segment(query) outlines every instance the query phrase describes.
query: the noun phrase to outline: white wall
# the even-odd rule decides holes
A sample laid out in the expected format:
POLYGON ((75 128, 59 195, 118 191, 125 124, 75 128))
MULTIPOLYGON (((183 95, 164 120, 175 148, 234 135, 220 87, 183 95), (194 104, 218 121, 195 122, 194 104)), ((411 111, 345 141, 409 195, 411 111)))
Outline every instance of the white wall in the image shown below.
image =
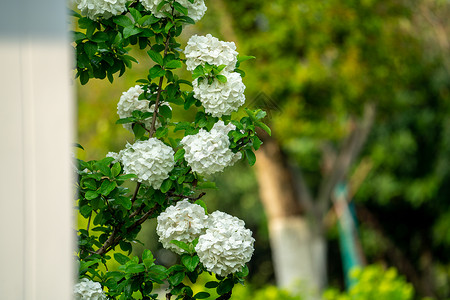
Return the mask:
POLYGON ((70 161, 71 146, 73 142, 73 106, 70 65, 71 57, 66 16, 66 2, 58 0, 16 0, 12 1, 2 1, 0 13, 0 167, 0 298, 5 300, 26 299, 58 300, 71 299, 73 268, 72 262, 74 233, 72 229, 74 222, 72 214, 72 173, 70 161))

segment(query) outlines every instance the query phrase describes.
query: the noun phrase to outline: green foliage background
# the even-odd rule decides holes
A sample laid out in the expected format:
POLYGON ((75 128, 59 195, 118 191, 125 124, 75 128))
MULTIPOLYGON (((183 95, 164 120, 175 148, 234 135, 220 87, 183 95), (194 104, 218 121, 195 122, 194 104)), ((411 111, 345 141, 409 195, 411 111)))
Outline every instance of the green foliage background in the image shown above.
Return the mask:
MULTIPOLYGON (((418 276, 419 294, 428 290, 419 284, 427 284, 436 298, 450 298, 450 261, 448 255, 450 248, 450 78, 447 47, 443 49, 435 32, 436 24, 426 22, 425 12, 430 11, 447 34, 449 26, 444 16, 450 11, 448 1, 414 1, 292 0, 255 1, 247 0, 228 2, 212 0, 207 2, 208 12, 198 25, 187 27, 185 40, 193 33, 210 33, 221 39, 235 41, 241 54, 257 56, 256 60, 246 63, 246 95, 248 105, 272 107, 271 124, 275 136, 291 159, 300 166, 313 192, 317 190, 321 176, 321 148, 324 142, 337 147, 350 130, 349 119, 360 115, 365 103, 376 103, 377 119, 360 161, 370 161, 371 171, 355 196, 356 206, 366 208, 377 221, 378 227, 369 222, 361 224, 362 245, 369 263, 378 261, 401 268, 401 261, 395 261, 390 254, 393 244, 415 271, 405 276, 418 276)), ((105 80, 91 80, 87 86, 78 88, 78 142, 88 150, 79 152, 81 159, 99 159, 109 151, 119 151, 133 136, 116 123, 117 117, 115 108, 122 92, 134 85, 139 73, 146 73, 150 60, 142 56, 126 76, 115 79, 113 86, 105 80)), ((256 251, 250 266, 251 286, 258 288, 274 281, 264 212, 258 200, 258 190, 254 174, 245 165, 241 164, 217 177, 218 192, 208 192, 205 198, 210 210, 221 209, 245 220, 248 227, 255 231, 256 251)), ((342 287, 342 278, 336 240, 336 229, 329 230, 330 264, 330 283, 342 287)), ((141 239, 149 249, 158 249, 157 239, 151 226, 142 232, 141 239)))

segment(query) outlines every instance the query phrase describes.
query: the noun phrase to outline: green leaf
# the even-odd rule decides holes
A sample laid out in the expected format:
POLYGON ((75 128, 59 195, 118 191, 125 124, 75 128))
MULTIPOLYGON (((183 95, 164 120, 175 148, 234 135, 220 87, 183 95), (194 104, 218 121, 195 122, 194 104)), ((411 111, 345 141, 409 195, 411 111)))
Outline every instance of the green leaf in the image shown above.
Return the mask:
POLYGON ((129 37, 140 33, 143 30, 140 28, 135 27, 132 25, 128 27, 126 27, 124 28, 123 33, 123 37, 125 38, 129 38, 129 37))
POLYGON ((114 190, 114 189, 117 185, 115 181, 104 180, 101 185, 100 189, 100 193, 104 196, 108 196, 111 191, 114 190))
POLYGON ((185 151, 183 148, 179 148, 181 149, 178 149, 174 156, 174 160, 177 161, 182 158, 184 157, 185 151))
POLYGON ((172 69, 181 68, 182 66, 182 65, 181 61, 177 60, 172 60, 168 62, 165 66, 166 69, 172 69))
POLYGON ((176 240, 173 240, 169 242, 171 243, 186 251, 186 252, 190 252, 190 249, 188 244, 184 242, 176 240))
POLYGON ((216 288, 219 284, 219 282, 215 281, 210 281, 206 283, 205 286, 205 287, 209 289, 216 288))
POLYGON ((145 271, 145 266, 141 264, 133 264, 126 267, 126 273, 130 273, 133 274, 140 273, 145 271))
POLYGON ((217 75, 216 77, 220 82, 225 83, 227 82, 227 77, 223 75, 217 75))
POLYGON ((156 9, 156 11, 160 11, 162 8, 162 7, 168 3, 168 1, 161 1, 158 5, 156 9))
POLYGON ((112 177, 116 177, 120 174, 121 168, 121 166, 119 162, 116 162, 111 169, 112 173, 112 177))
POLYGON ((138 20, 138 24, 140 24, 142 26, 148 26, 158 22, 160 20, 152 15, 147 15, 145 16, 144 16, 138 20))
POLYGON ((183 272, 178 272, 168 277, 168 279, 169 283, 173 286, 176 286, 182 282, 185 276, 185 273, 183 272))
POLYGON ((252 59, 256 59, 256 57, 254 56, 239 56, 238 54, 237 61, 237 67, 239 67, 240 63, 241 63, 248 60, 252 59))
POLYGON ((256 161, 256 157, 252 150, 250 149, 245 149, 245 152, 249 165, 252 166, 254 165, 256 161))
POLYGON ((210 294, 206 292, 200 292, 196 294, 195 294, 193 298, 196 299, 205 299, 211 296, 210 295, 210 294))
POLYGON ((135 21, 136 22, 142 18, 142 16, 140 12, 134 8, 129 8, 129 11, 135 21))
POLYGON ((173 5, 174 9, 178 11, 179 12, 184 15, 188 15, 188 9, 183 6, 179 3, 178 2, 174 2, 173 5))
POLYGON ((138 140, 145 135, 146 131, 144 127, 141 124, 135 123, 132 129, 135 136, 136 140, 138 140))
POLYGON ((181 17, 177 18, 188 24, 195 24, 195 21, 191 18, 187 16, 179 16, 181 17))
POLYGON ((83 178, 80 183, 82 188, 86 188, 93 191, 97 190, 97 187, 96 180, 95 180, 91 178, 83 178))
POLYGON ((160 265, 152 265, 149 269, 147 274, 148 274, 150 278, 151 278, 159 283, 162 283, 162 280, 166 278, 167 277, 166 272, 167 271, 165 267, 160 265))
POLYGON ((199 199, 194 202, 194 203, 201 206, 204 210, 206 215, 207 214, 208 214, 207 210, 207 206, 206 206, 205 202, 199 199))
POLYGON ((261 128, 269 134, 270 137, 271 135, 271 130, 267 125, 260 121, 256 122, 256 125, 261 128))
POLYGON ((222 295, 227 293, 231 291, 234 285, 233 280, 230 278, 228 278, 221 282, 220 283, 216 290, 219 295, 222 295))
POLYGON ((193 256, 187 255, 183 255, 181 258, 181 260, 184 266, 191 272, 193 272, 199 263, 199 258, 197 255, 193 256))
POLYGON ((119 262, 119 264, 124 265, 130 260, 129 257, 126 256, 120 253, 114 253, 114 257, 117 262, 119 262))
POLYGON ((167 105, 161 105, 158 109, 158 111, 159 115, 160 115, 166 119, 171 119, 172 117, 172 112, 171 108, 167 105))
POLYGON ((91 38, 90 40, 96 42, 96 43, 100 43, 105 42, 109 40, 109 37, 107 33, 103 32, 96 32, 91 38))
POLYGON ((118 15, 120 16, 116 16, 113 18, 113 22, 118 25, 124 27, 132 26, 133 24, 133 23, 131 19, 124 15, 118 15))
POLYGON ((149 74, 150 80, 155 78, 164 76, 166 72, 159 65, 155 65, 149 70, 149 74))
POLYGON ((161 127, 156 130, 155 135, 157 138, 161 138, 165 137, 168 133, 168 128, 166 127, 161 127))
POLYGON ((98 197, 100 195, 97 192, 93 191, 87 191, 85 195, 85 199, 90 200, 92 200, 98 197))
POLYGON ((163 58, 161 54, 151 49, 147 51, 147 52, 150 58, 155 62, 160 65, 163 65, 163 58))
POLYGON ((80 210, 81 215, 86 218, 90 215, 92 211, 92 207, 88 205, 85 205, 81 207, 80 210))
POLYGON ((123 207, 128 210, 131 209, 132 205, 131 199, 127 197, 125 197, 121 196, 117 198, 116 197, 115 202, 123 207))
POLYGON ((253 148, 256 150, 258 150, 262 144, 263 142, 256 136, 254 136, 253 139, 253 148))
POLYGON ((197 186, 200 189, 217 189, 215 182, 199 182, 197 186))
POLYGON ((166 179, 161 185, 160 189, 162 193, 167 193, 170 189, 172 186, 172 181, 170 179, 166 179))
POLYGON ((249 272, 248 266, 246 265, 244 265, 241 271, 235 274, 239 277, 242 278, 248 276, 249 272))
POLYGON ((91 42, 87 42, 85 43, 84 44, 84 49, 90 60, 91 59, 95 56, 98 48, 96 43, 91 42))
POLYGON ((118 179, 123 180, 128 180, 133 178, 137 178, 138 177, 134 174, 125 174, 120 176, 119 175, 118 179))
POLYGON ((202 65, 197 66, 195 69, 194 69, 192 74, 192 78, 195 79, 197 78, 205 75, 205 71, 202 65))
POLYGON ((74 143, 73 146, 77 148, 81 148, 79 149, 85 150, 79 143, 74 143))

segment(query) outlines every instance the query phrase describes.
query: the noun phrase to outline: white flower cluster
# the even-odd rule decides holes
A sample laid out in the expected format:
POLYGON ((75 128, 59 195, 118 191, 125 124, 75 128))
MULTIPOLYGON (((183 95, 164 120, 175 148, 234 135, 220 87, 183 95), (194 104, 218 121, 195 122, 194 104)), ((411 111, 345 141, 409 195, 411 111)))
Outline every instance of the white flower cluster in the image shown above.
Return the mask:
POLYGON ((168 207, 158 218, 157 232, 164 247, 172 250, 179 254, 183 254, 183 250, 169 242, 172 240, 182 241, 186 243, 192 242, 195 238, 199 239, 198 243, 195 248, 201 262, 209 272, 213 272, 224 277, 231 273, 241 271, 242 267, 250 260, 254 250, 253 246, 254 242, 251 231, 245 228, 245 223, 241 220, 228 214, 218 211, 206 216, 203 208, 198 205, 189 203, 186 199, 176 205, 168 207))
POLYGON ((105 294, 104 294, 100 283, 92 281, 86 278, 82 278, 79 283, 75 284, 74 289, 74 299, 79 300, 105 300, 107 299, 105 294))
POLYGON ((156 230, 159 237, 159 240, 162 244, 164 248, 169 249, 179 254, 181 254, 185 251, 171 242, 172 240, 176 240, 189 243, 200 236, 200 235, 205 233, 207 217, 204 210, 200 205, 192 204, 186 200, 184 200, 179 202, 174 206, 169 207, 157 217, 157 226, 156 230))
MULTIPOLYGON (((149 105, 150 101, 145 99, 139 100, 139 97, 144 91, 141 86, 137 85, 130 88, 125 92, 123 92, 117 105, 117 112, 120 118, 124 118, 131 117, 133 111, 138 110, 144 112, 149 112, 153 113, 155 105, 149 105)), ((146 128, 149 129, 151 128, 152 116, 143 121, 146 128)), ((133 133, 131 122, 126 124, 122 124, 124 128, 133 133)), ((157 118, 155 124, 155 129, 160 128, 161 124, 157 118)), ((170 105, 167 103, 162 103, 171 109, 170 105)))
MULTIPOLYGON (((187 16, 191 18, 195 21, 199 21, 204 15, 207 9, 206 4, 205 6, 204 0, 194 0, 192 4, 189 0, 178 0, 176 1, 188 10, 188 14, 187 16)), ((158 18, 164 18, 167 16, 163 13, 165 12, 172 14, 172 7, 168 4, 163 5, 159 12, 157 9, 158 5, 164 0, 139 0, 147 10, 151 11, 154 16, 158 18)), ((180 13, 175 10, 175 15, 180 15, 180 13)))
POLYGON ((245 86, 242 81, 242 78, 239 73, 234 72, 221 74, 227 77, 227 82, 223 83, 216 79, 211 83, 210 85, 206 79, 199 83, 197 79, 193 81, 193 85, 194 97, 202 102, 206 113, 208 113, 215 117, 220 117, 223 115, 229 115, 245 103, 245 96, 244 94, 245 86))
POLYGON ((185 49, 186 65, 188 70, 193 71, 199 65, 205 66, 206 63, 217 66, 226 65, 220 75, 227 77, 227 82, 222 82, 215 78, 211 84, 206 80, 199 82, 199 78, 193 81, 194 97, 202 102, 206 112, 215 117, 220 117, 223 115, 228 115, 235 111, 246 102, 244 94, 245 86, 239 73, 233 72, 236 66, 237 58, 236 45, 232 42, 223 42, 208 34, 204 36, 195 35, 190 38, 185 49))
POLYGON ((223 65, 227 66, 223 70, 230 72, 234 70, 236 65, 238 52, 236 50, 235 42, 227 42, 221 41, 210 34, 205 35, 207 36, 202 36, 194 35, 188 40, 187 45, 184 51, 186 59, 187 70, 192 71, 199 65, 205 66, 206 63, 217 66, 223 65))
POLYGON ((98 17, 102 17, 107 19, 113 16, 123 13, 126 9, 125 3, 126 5, 127 0, 73 0, 77 7, 81 12, 81 14, 95 21, 98 17))
POLYGON ((199 237, 199 241, 195 248, 202 263, 208 271, 212 272, 224 277, 231 273, 239 272, 246 263, 250 261, 252 255, 254 250, 253 245, 255 241, 250 230, 245 228, 245 223, 241 220, 228 214, 217 211, 208 216, 208 228, 205 234, 199 237))
POLYGON ((223 171, 224 168, 232 165, 242 157, 241 152, 233 153, 229 147, 230 143, 228 135, 228 132, 235 129, 234 125, 230 123, 225 126, 222 121, 218 121, 209 132, 201 128, 197 134, 185 136, 181 141, 181 143, 185 151, 185 159, 192 170, 202 175, 207 175, 223 171))
POLYGON ((150 138, 149 140, 136 142, 132 145, 128 143, 125 149, 119 152, 118 156, 124 167, 124 173, 129 174, 135 174, 137 177, 137 181, 150 185, 155 189, 159 189, 164 180, 169 177, 169 173, 173 168, 175 164, 174 157, 174 152, 172 148, 166 145, 161 141, 155 138, 150 138))

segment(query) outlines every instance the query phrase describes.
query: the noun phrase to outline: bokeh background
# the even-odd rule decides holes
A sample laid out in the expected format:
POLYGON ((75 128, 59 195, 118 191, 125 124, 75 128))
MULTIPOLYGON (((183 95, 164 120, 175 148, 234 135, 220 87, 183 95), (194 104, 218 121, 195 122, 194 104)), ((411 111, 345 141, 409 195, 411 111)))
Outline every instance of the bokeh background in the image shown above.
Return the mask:
MULTIPOLYGON (((257 165, 252 169, 243 162, 227 169, 215 178, 219 190, 209 190, 204 198, 211 212, 218 209, 243 219, 254 234, 256 241, 247 288, 237 288, 232 299, 305 299, 322 297, 329 299, 450 299, 450 2, 446 0, 242 0, 238 1, 206 0, 208 11, 198 24, 186 28, 181 40, 183 47, 190 35, 210 33, 222 40, 235 42, 240 55, 253 55, 257 58, 244 63, 247 106, 268 111, 266 119, 273 131, 271 138, 261 133, 264 144, 257 154, 257 165)), ((106 80, 92 80, 85 86, 78 86, 78 142, 87 150, 77 153, 83 160, 101 159, 110 151, 120 151, 133 136, 117 124, 116 106, 121 94, 147 74, 151 60, 133 49, 140 62, 111 84, 106 80)), ((139 238, 144 244, 136 246, 135 255, 147 248, 154 250, 160 264, 171 264, 178 258, 159 246, 152 222, 148 222, 139 238)), ((174 118, 189 118, 190 114, 174 111, 174 118)), ((180 74, 190 80, 190 73, 180 74)))

